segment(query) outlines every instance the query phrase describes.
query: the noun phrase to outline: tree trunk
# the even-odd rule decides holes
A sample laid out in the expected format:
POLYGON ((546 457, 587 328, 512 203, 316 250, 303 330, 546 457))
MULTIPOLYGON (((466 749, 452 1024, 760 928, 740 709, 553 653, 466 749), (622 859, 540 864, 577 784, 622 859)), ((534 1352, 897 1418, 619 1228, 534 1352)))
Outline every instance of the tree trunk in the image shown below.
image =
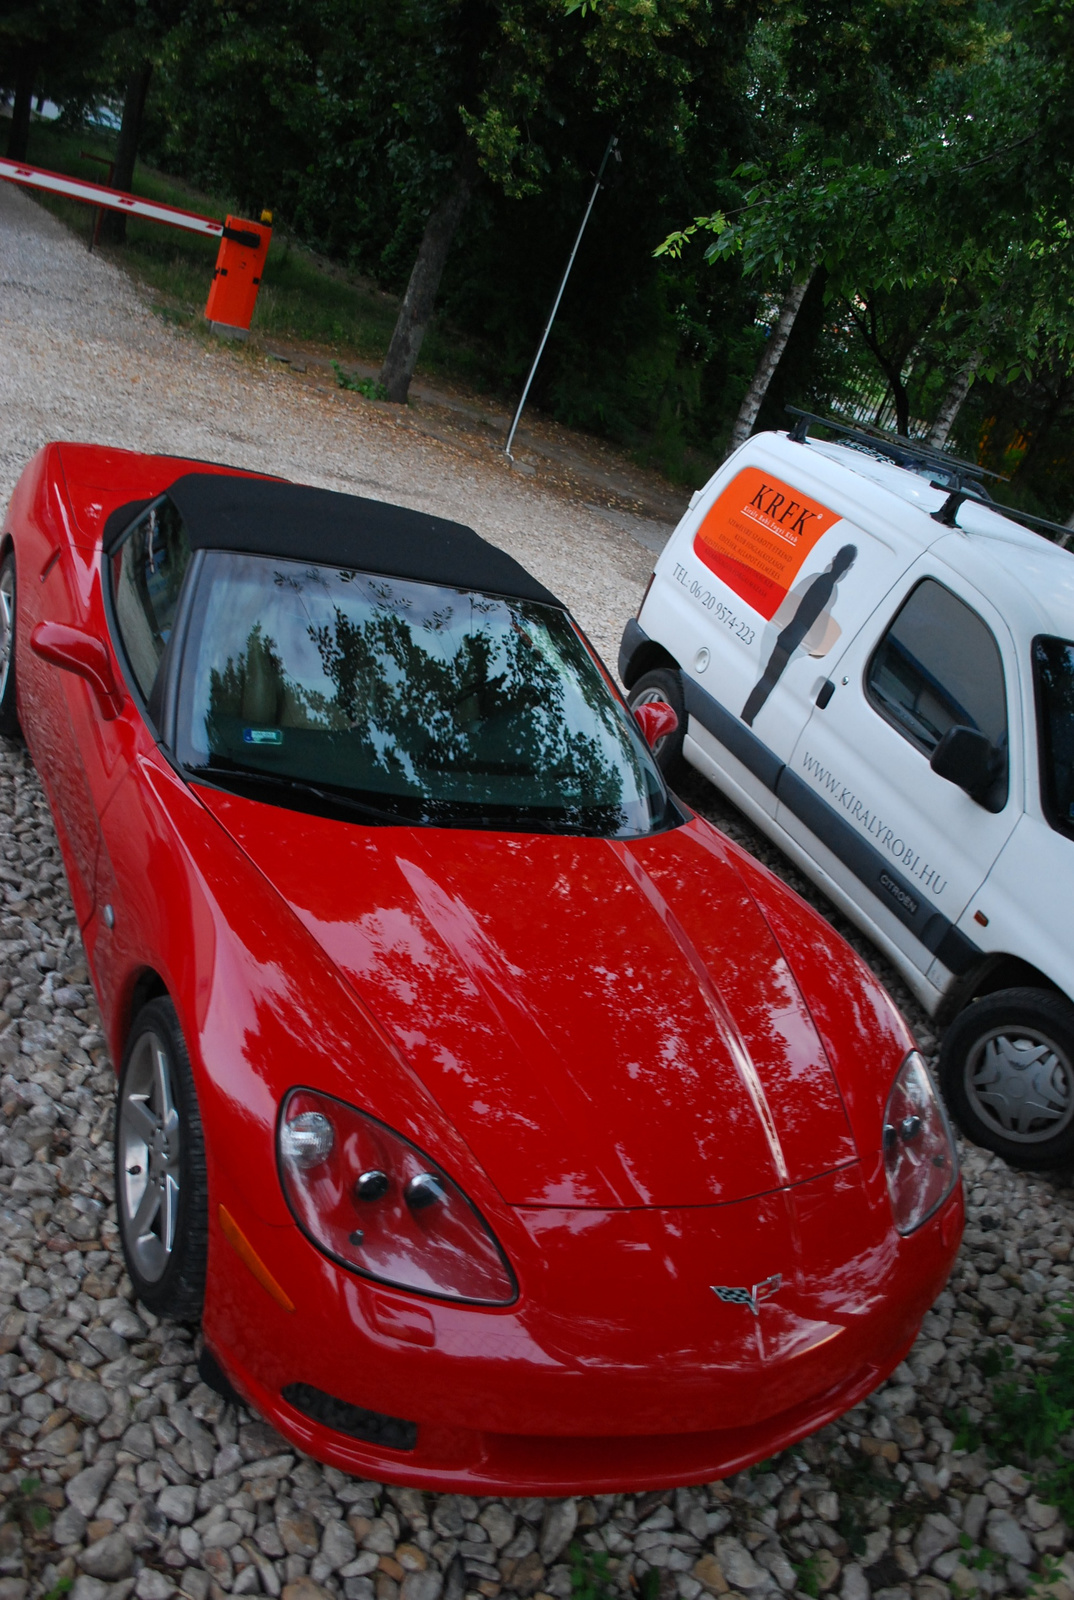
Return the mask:
POLYGON ((38 48, 33 45, 25 45, 15 52, 15 95, 7 151, 7 158, 24 162, 28 155, 28 138, 30 127, 33 96, 33 86, 38 63, 38 48))
MULTIPOLYGON (((914 347, 916 335, 904 340, 903 346, 889 357, 882 346, 874 302, 867 302, 864 316, 858 313, 851 304, 850 313, 867 347, 871 351, 888 383, 896 410, 896 434, 908 438, 909 424, 909 396, 902 378, 902 371, 914 347)), ((886 394, 878 409, 874 425, 878 426, 886 401, 886 394)))
POLYGON ((457 169, 448 191, 430 213, 380 376, 390 402, 405 404, 421 346, 432 315, 442 274, 453 239, 471 196, 476 175, 476 164, 465 158, 457 169))
POLYGON ((896 433, 902 437, 909 437, 909 396, 899 372, 890 379, 893 398, 896 409, 896 433))
POLYGON ((979 352, 975 352, 955 376, 950 385, 926 441, 931 448, 942 449, 947 442, 952 427, 971 387, 980 358, 979 352))
MULTIPOLYGON (((127 82, 112 179, 112 187, 129 192, 132 186, 147 92, 153 68, 151 61, 143 60, 127 82)), ((119 245, 125 242, 126 215, 113 211, 107 211, 102 218, 101 237, 103 242, 119 245)))
POLYGON ((771 380, 785 348, 812 277, 812 271, 800 281, 792 284, 784 299, 777 324, 767 340, 753 378, 742 403, 732 431, 728 455, 738 448, 750 435, 771 380))

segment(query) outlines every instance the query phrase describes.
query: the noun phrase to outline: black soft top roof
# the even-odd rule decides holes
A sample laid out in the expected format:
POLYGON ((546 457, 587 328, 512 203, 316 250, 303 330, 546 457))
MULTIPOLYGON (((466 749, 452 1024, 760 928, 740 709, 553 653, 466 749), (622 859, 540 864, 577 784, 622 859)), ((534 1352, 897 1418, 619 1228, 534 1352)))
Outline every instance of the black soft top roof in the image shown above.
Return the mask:
POLYGON ((191 472, 177 479, 166 492, 181 513, 192 548, 222 549, 317 562, 562 606, 561 602, 512 558, 462 524, 372 499, 282 481, 215 473, 191 472))

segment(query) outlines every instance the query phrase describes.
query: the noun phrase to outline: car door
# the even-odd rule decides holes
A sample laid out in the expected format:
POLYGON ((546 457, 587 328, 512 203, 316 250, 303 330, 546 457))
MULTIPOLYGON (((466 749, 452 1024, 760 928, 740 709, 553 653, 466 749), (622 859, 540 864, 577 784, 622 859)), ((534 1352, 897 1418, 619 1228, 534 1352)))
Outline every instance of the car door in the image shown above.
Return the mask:
POLYGON ((72 679, 72 690, 81 696, 71 711, 88 785, 94 797, 101 834, 95 881, 97 915, 85 933, 87 950, 103 991, 109 991, 131 928, 134 903, 156 892, 153 883, 129 876, 125 864, 139 856, 143 842, 132 834, 130 819, 117 826, 113 798, 144 762, 157 756, 153 701, 191 554, 180 517, 167 500, 151 505, 136 519, 117 548, 105 554, 102 561, 101 627, 110 632, 128 692, 119 715, 106 719, 87 685, 72 679))
MULTIPOLYGON (((41 657, 31 648, 24 648, 19 657, 20 693, 33 706, 31 750, 50 801, 78 924, 83 928, 93 911, 93 893, 100 839, 96 806, 80 756, 77 726, 82 716, 82 700, 93 695, 86 683, 41 657)), ((93 553, 71 543, 55 515, 40 526, 53 531, 46 547, 20 546, 18 580, 19 629, 27 645, 36 626, 44 621, 84 629, 93 581, 93 553)))
POLYGON ((934 969, 937 959, 948 974, 967 971, 977 957, 972 938, 958 928, 1022 811, 1023 736, 1017 659, 1009 629, 987 599, 931 554, 914 565, 846 647, 831 672, 832 691, 818 699, 780 779, 777 823, 857 906, 862 925, 903 956, 916 972, 951 981, 934 969), (996 752, 991 789, 978 800, 931 769, 930 759, 947 729, 965 725, 986 734, 996 752))

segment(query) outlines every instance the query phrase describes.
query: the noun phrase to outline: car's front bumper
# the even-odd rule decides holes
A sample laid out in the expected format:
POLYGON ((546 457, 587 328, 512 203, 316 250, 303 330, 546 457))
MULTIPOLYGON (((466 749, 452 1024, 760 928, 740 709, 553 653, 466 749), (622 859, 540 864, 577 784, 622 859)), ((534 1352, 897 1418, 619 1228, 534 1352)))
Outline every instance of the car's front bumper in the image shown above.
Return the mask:
POLYGON ((527 1219, 549 1269, 544 1284, 526 1284, 516 1306, 496 1310, 447 1304, 387 1290, 335 1267, 296 1232, 242 1219, 250 1241, 297 1308, 289 1312, 270 1297, 213 1228, 205 1339, 238 1391, 299 1448, 350 1473, 441 1490, 553 1495, 618 1491, 710 1480, 772 1455, 844 1412, 883 1380, 911 1347, 923 1315, 945 1283, 962 1230, 960 1186, 935 1218, 907 1240, 887 1231, 879 1248, 869 1223, 877 1193, 854 1169, 800 1185, 793 1211, 810 1274, 790 1270, 778 1293, 752 1307, 717 1298, 713 1276, 749 1286, 768 1276, 785 1235, 778 1221, 787 1196, 675 1213, 532 1213, 527 1219), (297 1383, 383 1418, 410 1422, 406 1449, 325 1426, 284 1397, 297 1383), (656 1244, 677 1239, 677 1260, 659 1260, 656 1244), (713 1253, 731 1270, 713 1273, 713 1253), (632 1258, 640 1264, 625 1278, 621 1268, 632 1258))

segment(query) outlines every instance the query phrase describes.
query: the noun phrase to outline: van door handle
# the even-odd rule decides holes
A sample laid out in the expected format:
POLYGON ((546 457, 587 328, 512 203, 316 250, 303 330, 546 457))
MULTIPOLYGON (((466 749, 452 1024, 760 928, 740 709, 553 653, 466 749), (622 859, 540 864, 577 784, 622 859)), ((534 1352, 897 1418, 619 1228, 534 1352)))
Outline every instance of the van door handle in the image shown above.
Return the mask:
POLYGON ((820 688, 816 696, 815 703, 818 709, 823 710, 828 705, 835 691, 835 685, 833 681, 829 679, 825 679, 820 688))

